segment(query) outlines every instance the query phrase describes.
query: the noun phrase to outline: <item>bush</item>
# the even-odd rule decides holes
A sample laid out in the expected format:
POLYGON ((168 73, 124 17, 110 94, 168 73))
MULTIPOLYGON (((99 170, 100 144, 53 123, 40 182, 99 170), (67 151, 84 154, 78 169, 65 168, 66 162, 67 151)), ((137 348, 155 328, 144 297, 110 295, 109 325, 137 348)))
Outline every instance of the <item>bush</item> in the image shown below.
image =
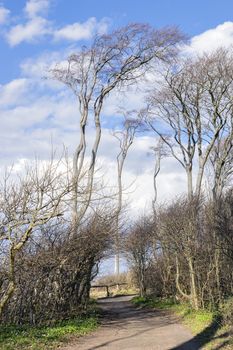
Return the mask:
MULTIPOLYGON (((69 231, 64 231, 59 240, 50 238, 52 233, 49 230, 39 237, 35 245, 34 241, 29 242, 27 249, 23 250, 19 256, 19 253, 15 264, 16 278, 15 276, 17 288, 13 296, 5 308, 0 321, 4 324, 14 324, 19 325, 26 324, 37 325, 52 324, 56 321, 67 319, 85 313, 89 298, 90 285, 91 281, 95 276, 98 270, 97 265, 107 250, 109 245, 110 230, 111 228, 107 220, 93 216, 80 229, 79 233, 74 237, 69 237, 69 231)), ((7 272, 0 268, 0 285, 4 283, 4 277, 6 280, 7 272)), ((55 227, 54 238, 58 236, 58 227, 55 227)))
POLYGON ((225 325, 229 325, 227 326, 233 327, 233 297, 230 297, 224 301, 220 307, 220 311, 222 316, 222 323, 225 325))

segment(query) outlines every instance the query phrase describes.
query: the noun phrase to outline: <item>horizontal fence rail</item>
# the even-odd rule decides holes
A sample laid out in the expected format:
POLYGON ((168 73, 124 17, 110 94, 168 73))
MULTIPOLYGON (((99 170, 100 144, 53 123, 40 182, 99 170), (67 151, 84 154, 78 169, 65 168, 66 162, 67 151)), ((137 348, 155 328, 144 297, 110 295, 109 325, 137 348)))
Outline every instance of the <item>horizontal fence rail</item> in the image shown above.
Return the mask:
POLYGON ((91 285, 91 288, 106 288, 106 294, 108 298, 110 296, 109 289, 109 288, 114 287, 120 288, 118 287, 122 285, 126 285, 129 283, 124 282, 126 283, 118 283, 110 284, 106 285, 108 284, 96 285, 91 285))

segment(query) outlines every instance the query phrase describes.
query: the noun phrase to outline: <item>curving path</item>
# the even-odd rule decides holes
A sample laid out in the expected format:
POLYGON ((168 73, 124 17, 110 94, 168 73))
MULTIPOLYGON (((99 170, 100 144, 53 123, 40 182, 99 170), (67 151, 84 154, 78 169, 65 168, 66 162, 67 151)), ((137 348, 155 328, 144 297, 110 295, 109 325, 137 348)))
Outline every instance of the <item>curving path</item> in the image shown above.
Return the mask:
POLYGON ((131 296, 125 296, 114 298, 108 298, 100 300, 99 303, 103 312, 102 321, 102 326, 96 331, 87 336, 78 339, 77 343, 71 344, 62 350, 96 350, 98 349, 113 350, 197 350, 201 348, 192 341, 192 335, 187 329, 178 322, 177 318, 166 311, 160 310, 154 310, 142 309, 134 307, 130 301, 131 296))

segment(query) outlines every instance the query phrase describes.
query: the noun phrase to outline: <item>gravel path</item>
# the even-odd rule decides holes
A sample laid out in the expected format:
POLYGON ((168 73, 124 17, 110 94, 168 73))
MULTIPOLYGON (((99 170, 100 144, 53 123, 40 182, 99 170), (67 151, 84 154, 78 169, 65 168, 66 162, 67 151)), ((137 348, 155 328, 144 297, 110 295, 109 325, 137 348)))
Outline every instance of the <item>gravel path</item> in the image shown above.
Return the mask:
POLYGON ((79 339, 76 343, 71 344, 61 350, 94 350, 98 349, 113 350, 197 350, 201 348, 192 341, 192 335, 187 329, 178 322, 177 318, 166 311, 160 310, 154 310, 142 309, 134 307, 130 301, 132 297, 128 296, 103 299, 99 301, 100 306, 103 311, 102 326, 96 331, 79 339))

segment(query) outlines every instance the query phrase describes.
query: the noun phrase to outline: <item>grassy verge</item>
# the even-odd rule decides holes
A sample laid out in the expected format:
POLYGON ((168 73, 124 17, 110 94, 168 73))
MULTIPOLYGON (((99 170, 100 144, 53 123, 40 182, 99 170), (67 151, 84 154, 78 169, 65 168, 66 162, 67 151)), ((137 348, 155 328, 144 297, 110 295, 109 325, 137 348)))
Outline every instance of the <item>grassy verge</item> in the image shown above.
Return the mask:
POLYGON ((192 309, 188 304, 179 304, 175 303, 172 299, 146 298, 140 297, 135 297, 132 301, 136 306, 153 308, 169 310, 179 316, 183 323, 190 329, 193 334, 196 341, 202 346, 201 349, 206 349, 210 350, 215 349, 233 349, 233 341, 232 336, 229 335, 229 329, 222 326, 220 320, 221 316, 217 313, 206 310, 200 310, 196 311, 192 309))
POLYGON ((91 316, 80 317, 70 320, 60 322, 52 326, 35 327, 25 326, 0 326, 0 350, 14 350, 19 349, 42 350, 55 349, 59 347, 63 342, 66 342, 71 339, 72 336, 79 336, 84 335, 93 330, 97 328, 98 324, 96 315, 89 315, 91 316))

